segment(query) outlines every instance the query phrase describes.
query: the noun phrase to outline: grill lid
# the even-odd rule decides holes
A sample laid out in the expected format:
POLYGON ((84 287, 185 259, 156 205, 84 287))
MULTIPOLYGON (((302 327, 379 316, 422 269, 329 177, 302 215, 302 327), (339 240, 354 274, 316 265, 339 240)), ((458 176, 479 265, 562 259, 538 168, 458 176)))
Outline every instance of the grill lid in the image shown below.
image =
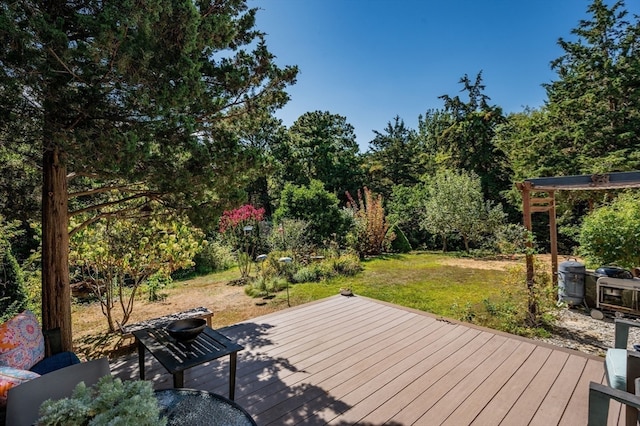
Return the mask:
POLYGON ((623 279, 632 279, 633 275, 627 270, 623 268, 615 266, 609 265, 605 265, 607 266, 602 266, 596 269, 595 272, 596 274, 614 278, 623 279))

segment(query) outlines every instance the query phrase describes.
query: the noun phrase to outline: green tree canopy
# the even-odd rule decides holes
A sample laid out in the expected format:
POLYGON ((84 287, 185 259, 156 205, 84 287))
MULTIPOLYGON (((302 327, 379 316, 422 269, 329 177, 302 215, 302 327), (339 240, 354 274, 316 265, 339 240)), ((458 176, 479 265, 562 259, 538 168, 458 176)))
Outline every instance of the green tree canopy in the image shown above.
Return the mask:
POLYGON ((637 130, 640 126, 640 20, 636 17, 630 18, 624 7, 624 1, 618 1, 609 7, 603 0, 593 0, 587 10, 591 16, 572 30, 573 38, 569 40, 560 38, 558 43, 565 53, 552 62, 552 69, 557 72, 558 79, 546 85, 548 100, 547 104, 551 142, 555 148, 551 153, 545 153, 540 146, 542 164, 556 175, 571 175, 633 170, 640 168, 640 141, 637 130), (565 160, 556 165, 554 153, 561 153, 565 160))
POLYGON ((71 265, 79 274, 76 279, 85 281, 98 299, 107 321, 109 331, 117 331, 116 322, 121 326, 126 324, 134 308, 137 292, 142 284, 148 281, 151 276, 158 274, 168 278, 173 271, 193 265, 192 260, 200 248, 202 236, 200 231, 192 227, 188 220, 183 218, 170 218, 136 217, 127 219, 109 219, 76 233, 72 239, 70 258, 71 265), (119 310, 121 314, 119 318, 114 315, 119 310))
POLYGON ((460 83, 464 86, 463 91, 467 93, 468 98, 466 102, 458 96, 452 97, 445 95, 440 96, 445 105, 445 111, 451 115, 453 122, 449 127, 442 132, 440 139, 440 151, 444 153, 442 157, 445 167, 452 170, 459 169, 474 173, 480 177, 482 190, 485 198, 495 201, 501 200, 501 191, 508 189, 510 185, 508 169, 503 152, 496 146, 494 138, 497 127, 506 120, 500 107, 489 104, 490 99, 484 92, 485 86, 482 82, 482 73, 478 72, 474 81, 466 74, 460 79, 460 83))
POLYGON ((360 166, 359 149, 357 144, 353 126, 348 123, 345 117, 328 112, 315 111, 306 113, 299 117, 289 129, 289 145, 285 151, 281 151, 278 157, 284 162, 285 168, 283 176, 284 181, 300 185, 308 185, 312 179, 323 182, 325 189, 335 194, 341 199, 346 199, 345 192, 349 191, 353 192, 360 187, 363 178, 360 166))
POLYGON ((380 194, 386 199, 390 196, 393 186, 398 185, 412 186, 418 182, 420 177, 419 162, 421 151, 413 130, 407 127, 400 117, 396 116, 392 122, 388 122, 386 127, 382 132, 374 131, 375 137, 369 144, 369 151, 366 159, 370 182, 369 185, 374 192, 380 194))
POLYGON ((474 173, 449 171, 445 170, 439 173, 427 183, 428 195, 424 202, 424 213, 421 225, 427 231, 442 238, 443 244, 443 250, 446 250, 447 239, 452 236, 459 236, 463 241, 466 251, 470 250, 470 244, 481 242, 485 236, 494 232, 504 222, 504 214, 500 204, 495 205, 490 201, 485 201, 481 188, 480 179, 474 173))
MULTIPOLYGON (((5 127, 7 122, 29 130, 30 140, 42 154, 43 194, 42 262, 43 276, 43 327, 62 327, 64 348, 71 349, 70 300, 68 286, 69 216, 94 214, 76 228, 80 230, 101 218, 148 209, 152 199, 174 209, 220 211, 226 200, 236 198, 246 171, 254 162, 235 132, 251 117, 266 114, 283 105, 288 99, 284 89, 296 79, 296 67, 278 68, 264 41, 263 34, 254 28, 256 10, 247 8, 245 0, 160 0, 143 4, 133 1, 104 2, 95 0, 21 0, 4 4, 0 10, 0 37, 3 41, 0 53, 0 117, 5 127)), ((19 139, 8 134, 8 145, 19 139)))

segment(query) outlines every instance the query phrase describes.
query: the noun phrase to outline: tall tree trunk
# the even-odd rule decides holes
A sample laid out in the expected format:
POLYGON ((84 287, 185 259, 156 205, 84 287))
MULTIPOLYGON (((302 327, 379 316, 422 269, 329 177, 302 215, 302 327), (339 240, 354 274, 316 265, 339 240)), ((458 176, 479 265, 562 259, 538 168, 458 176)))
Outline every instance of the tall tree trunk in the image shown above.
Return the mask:
POLYGON ((66 174, 66 166, 59 148, 54 147, 45 150, 43 157, 43 186, 42 209, 42 316, 43 328, 47 330, 59 327, 61 331, 62 347, 66 352, 72 350, 71 313, 71 302, 68 261, 69 247, 68 218, 68 198, 66 174))

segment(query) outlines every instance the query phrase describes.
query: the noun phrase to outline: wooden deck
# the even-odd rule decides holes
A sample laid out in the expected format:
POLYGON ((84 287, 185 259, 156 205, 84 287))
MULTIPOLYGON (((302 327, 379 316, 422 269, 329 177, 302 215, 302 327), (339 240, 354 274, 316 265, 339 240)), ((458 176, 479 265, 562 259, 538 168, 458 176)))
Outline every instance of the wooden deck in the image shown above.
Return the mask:
MULTIPOLYGON (((220 330, 224 334, 245 346, 238 358, 236 401, 250 413, 259 425, 481 425, 587 425, 588 382, 604 382, 603 359, 502 333, 441 319, 428 314, 365 298, 337 296, 261 317, 220 330)), ((208 390, 224 395, 228 392, 228 357, 185 371, 185 387, 208 390)), ((154 381, 156 389, 171 387, 171 378, 151 356, 147 355, 147 378, 154 381)), ((111 363, 113 373, 124 378, 138 378, 137 356, 133 355, 111 363)), ((610 424, 616 424, 619 407, 613 407, 610 424)))

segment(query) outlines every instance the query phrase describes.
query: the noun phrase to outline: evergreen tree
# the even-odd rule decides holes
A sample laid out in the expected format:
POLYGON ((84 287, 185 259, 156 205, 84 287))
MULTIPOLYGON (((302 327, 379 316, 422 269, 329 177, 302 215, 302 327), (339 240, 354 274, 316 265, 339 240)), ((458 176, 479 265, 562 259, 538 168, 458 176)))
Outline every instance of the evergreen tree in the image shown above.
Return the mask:
POLYGON ((17 223, 4 224, 4 218, 0 217, 0 317, 0 324, 26 309, 28 300, 22 271, 16 259, 12 253, 10 241, 7 237, 10 235, 16 236, 17 223))
MULTIPOLYGON (((43 326, 47 328, 61 327, 63 348, 71 350, 71 329, 68 260, 70 215, 83 220, 73 233, 100 219, 120 215, 149 214, 152 200, 174 209, 209 212, 209 218, 225 207, 221 201, 239 197, 254 157, 239 140, 237 132, 248 118, 271 112, 287 102, 285 87, 296 79, 296 67, 278 68, 265 44, 263 34, 254 28, 256 9, 248 9, 245 0, 158 0, 153 2, 80 0, 21 0, 4 3, 0 10, 0 63, 0 120, 31 130, 29 142, 38 147, 42 172, 42 280, 43 326)), ((23 138, 8 134, 7 145, 23 138)))
POLYGON ((635 170, 640 167, 640 138, 637 133, 640 126, 640 21, 637 16, 630 20, 621 0, 608 7, 603 0, 594 0, 588 8, 590 19, 581 21, 572 32, 576 40, 559 39, 558 43, 565 53, 552 63, 552 69, 557 72, 558 79, 546 86, 548 98, 547 105, 551 144, 556 148, 550 153, 541 152, 541 159, 549 170, 548 175, 562 175, 585 174, 635 170), (556 158, 560 153, 566 159, 558 164, 556 158))
POLYGON ((474 81, 466 75, 459 80, 468 96, 466 103, 458 96, 452 97, 445 95, 440 96, 445 105, 445 111, 451 115, 453 122, 447 129, 442 132, 440 139, 440 148, 445 168, 453 170, 463 170, 474 173, 480 177, 483 196, 496 202, 502 199, 500 192, 510 187, 509 175, 504 154, 495 144, 494 137, 498 126, 506 121, 500 107, 489 104, 490 99, 484 92, 485 87, 482 83, 482 73, 479 72, 474 81))
POLYGON ((371 189, 376 193, 381 194, 386 199, 391 195, 393 187, 397 185, 411 186, 417 183, 420 175, 419 162, 421 152, 414 131, 407 127, 400 117, 396 116, 392 122, 388 122, 383 132, 374 131, 375 137, 369 144, 369 149, 366 159, 371 189))
POLYGON ((345 117, 328 112, 315 111, 305 113, 296 120, 289 130, 289 145, 287 155, 278 155, 287 166, 283 180, 299 185, 309 185, 312 179, 322 181, 326 190, 335 194, 341 199, 345 200, 345 192, 353 192, 361 186, 363 179, 360 164, 359 151, 353 126, 348 123, 345 117))

